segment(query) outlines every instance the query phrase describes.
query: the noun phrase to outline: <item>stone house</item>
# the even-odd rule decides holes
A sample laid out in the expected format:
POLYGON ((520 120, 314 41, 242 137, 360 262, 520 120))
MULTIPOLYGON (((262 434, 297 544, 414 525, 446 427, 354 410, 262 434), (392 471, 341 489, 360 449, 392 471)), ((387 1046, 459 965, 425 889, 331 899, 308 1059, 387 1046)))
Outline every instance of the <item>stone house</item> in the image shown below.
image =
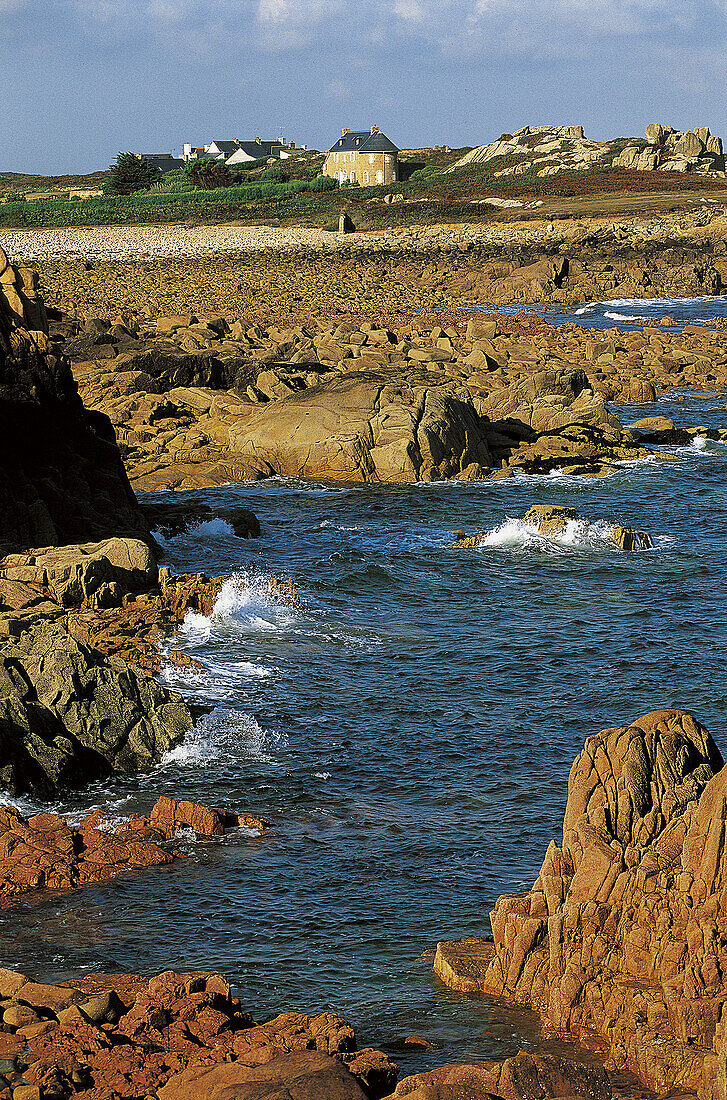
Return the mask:
POLYGON ((353 131, 343 128, 341 137, 328 152, 323 168, 323 174, 337 179, 340 183, 347 182, 358 183, 362 186, 388 184, 398 181, 398 148, 374 125, 369 131, 353 131))

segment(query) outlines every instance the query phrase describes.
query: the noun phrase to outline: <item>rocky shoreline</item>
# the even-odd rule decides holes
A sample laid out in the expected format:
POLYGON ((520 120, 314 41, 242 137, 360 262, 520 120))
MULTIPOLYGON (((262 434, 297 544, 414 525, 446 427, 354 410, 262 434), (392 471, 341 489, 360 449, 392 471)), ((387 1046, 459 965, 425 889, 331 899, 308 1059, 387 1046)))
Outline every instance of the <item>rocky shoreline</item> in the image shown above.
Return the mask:
POLYGON ((724 827, 727 769, 711 736, 690 713, 670 710, 648 714, 624 728, 610 729, 590 738, 571 769, 561 848, 551 841, 537 883, 529 893, 500 897, 491 916, 493 938, 439 944, 434 971, 450 988, 491 995, 539 1010, 548 1029, 607 1047, 606 1069, 630 1070, 659 1095, 678 1090, 697 1093, 702 1100, 723 1095, 725 1087, 725 872, 724 827))
POLYGON ((160 226, 1 232, 0 244, 19 265, 31 264, 39 270, 48 304, 69 314, 138 312, 140 316, 208 312, 243 315, 252 323, 293 326, 317 317, 327 320, 352 313, 379 325, 404 311, 449 309, 466 303, 488 305, 537 302, 566 305, 601 299, 711 295, 720 294, 727 283, 727 214, 722 204, 696 201, 694 211, 630 216, 617 220, 597 217, 550 220, 533 217, 531 212, 473 223, 424 226, 348 235, 320 231, 226 226, 214 227, 160 226))
MULTIPOLYGON (((0 250, 0 433, 5 447, 0 480, 0 782, 5 792, 45 798, 98 777, 149 768, 184 737, 195 719, 186 702, 153 679, 164 661, 193 664, 165 644, 190 609, 209 616, 226 578, 172 575, 158 566, 159 549, 150 530, 179 530, 212 512, 139 504, 134 491, 198 487, 281 474, 363 482, 501 478, 556 470, 601 477, 618 464, 707 432, 701 425, 682 433, 658 416, 624 427, 606 401, 648 401, 677 387, 727 385, 727 363, 718 329, 690 326, 677 336, 658 326, 637 334, 592 334, 524 319, 473 317, 467 322, 373 324, 362 315, 289 326, 247 323, 230 312, 143 313, 98 299, 93 315, 47 314, 32 271, 8 263, 0 250)), ((606 1071, 630 1070, 659 1093, 679 1088, 716 1100, 726 1089, 724 1022, 724 768, 713 740, 691 715, 666 710, 590 739, 572 769, 562 849, 552 844, 533 892, 500 898, 492 916, 493 938, 439 944, 434 970, 448 986, 536 1008, 553 1032, 607 1049, 606 1071)), ((612 1096, 612 1083, 601 1065, 526 1053, 505 1061, 446 1066, 397 1081, 397 1067, 383 1051, 357 1050, 353 1029, 336 1015, 287 1014, 257 1026, 219 974, 96 975, 50 987, 8 970, 0 971, 0 1100, 212 1097, 323 1100, 409 1096, 416 1100, 495 1096, 510 1100, 612 1096)), ((26 817, 6 807, 0 815, 0 905, 30 894, 105 881, 118 873, 170 864, 179 828, 210 839, 233 827, 262 832, 265 819, 164 798, 145 816, 110 824, 98 813, 75 826, 54 813, 26 817)), ((476 295, 552 295, 595 287, 594 269, 560 255, 480 276, 468 285, 476 295)), ((721 261, 685 266, 664 248, 670 287, 721 287, 721 261)), ((442 263, 455 278, 429 301, 457 300, 471 275, 457 259, 471 254, 463 239, 442 263)), ((576 514, 533 509, 523 518, 546 536, 561 533, 576 514)), ((241 508, 224 516, 244 538, 260 534, 255 516, 241 508)), ((613 545, 627 552, 647 543, 647 532, 619 527, 613 545)), ((293 581, 272 583, 279 599, 296 601, 293 581)), ((60 278, 57 301, 67 302, 70 284, 60 278)), ((274 259, 266 255, 260 270, 266 279, 274 259)), ((437 287, 439 266, 425 276, 437 287)))

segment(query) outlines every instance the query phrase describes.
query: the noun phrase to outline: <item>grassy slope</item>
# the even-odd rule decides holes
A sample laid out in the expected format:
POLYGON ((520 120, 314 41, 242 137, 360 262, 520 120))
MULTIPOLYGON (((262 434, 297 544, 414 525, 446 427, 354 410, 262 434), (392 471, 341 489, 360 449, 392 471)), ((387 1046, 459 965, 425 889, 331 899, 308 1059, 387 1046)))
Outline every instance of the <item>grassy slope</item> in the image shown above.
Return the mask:
MULTIPOLYGON (((476 200, 494 196, 542 202, 542 214, 549 216, 666 210, 690 204, 702 194, 725 197, 727 182, 694 174, 628 171, 604 165, 585 172, 566 171, 540 179, 532 169, 521 175, 496 178, 494 174, 506 164, 499 159, 483 164, 472 164, 448 174, 444 170, 468 150, 410 150, 403 159, 403 175, 413 177, 390 187, 352 187, 333 192, 278 195, 246 201, 239 194, 232 202, 230 192, 186 192, 181 203, 179 190, 170 193, 167 203, 160 194, 132 203, 110 199, 62 204, 53 201, 53 211, 42 203, 0 205, 0 225, 38 227, 54 225, 167 223, 171 222, 306 225, 335 230, 340 211, 346 210, 361 230, 438 222, 483 221, 515 216, 498 214, 493 208, 475 204, 476 200), (414 201, 389 205, 382 200, 387 192, 399 193, 414 201)), ((39 187, 99 186, 103 173, 82 177, 24 177, 7 173, 0 176, 0 191, 10 177, 19 191, 21 178, 39 187)), ((303 154, 275 167, 292 180, 313 177, 323 164, 322 154, 303 154)), ((244 174, 245 183, 263 182, 270 174, 262 166, 244 174)), ((621 147, 625 139, 613 144, 621 147)))

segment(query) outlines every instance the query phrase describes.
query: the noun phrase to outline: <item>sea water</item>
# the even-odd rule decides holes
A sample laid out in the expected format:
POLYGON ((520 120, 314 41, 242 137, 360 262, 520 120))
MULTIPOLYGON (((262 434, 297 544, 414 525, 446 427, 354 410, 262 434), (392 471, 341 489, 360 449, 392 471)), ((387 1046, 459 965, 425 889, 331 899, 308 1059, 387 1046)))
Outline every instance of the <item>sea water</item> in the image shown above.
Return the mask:
MULTIPOLYGON (((336 1010, 355 1026, 361 1044, 389 1048, 407 1073, 455 1060, 510 1054, 539 1042, 534 1018, 442 987, 423 954, 441 939, 490 933, 489 914, 498 895, 531 887, 551 839, 560 837, 570 766, 587 736, 662 706, 692 709, 727 751, 727 628, 723 584, 727 561, 727 447, 702 437, 669 455, 622 465, 604 480, 551 475, 492 482, 394 486, 328 485, 283 478, 173 496, 220 506, 245 505, 258 513, 264 531, 260 540, 239 540, 225 521, 206 521, 165 542, 171 570, 231 574, 210 617, 190 613, 172 644, 203 662, 203 673, 168 668, 162 678, 200 710, 194 732, 152 772, 100 783, 57 804, 77 817, 95 805, 117 816, 148 809, 162 793, 265 815, 272 825, 262 836, 243 830, 204 843, 182 835, 177 843, 190 858, 169 868, 133 873, 106 884, 19 904, 1 915, 2 962, 49 980, 90 971, 158 972, 167 968, 219 968, 234 982, 245 1008, 260 1020, 284 1010, 336 1010), (572 506, 591 523, 570 525, 563 538, 545 539, 519 521, 532 503, 572 506), (608 525, 624 522, 650 532, 654 548, 624 554, 607 539, 608 525), (302 601, 294 608, 269 593, 269 577, 293 577, 302 601), (414 1032, 433 1043, 431 1052, 401 1053, 401 1041, 414 1032), (456 529, 487 535, 475 550, 454 546, 456 529)), ((675 395, 643 408, 617 409, 623 420, 658 412, 683 425, 724 426, 724 395, 675 395)))

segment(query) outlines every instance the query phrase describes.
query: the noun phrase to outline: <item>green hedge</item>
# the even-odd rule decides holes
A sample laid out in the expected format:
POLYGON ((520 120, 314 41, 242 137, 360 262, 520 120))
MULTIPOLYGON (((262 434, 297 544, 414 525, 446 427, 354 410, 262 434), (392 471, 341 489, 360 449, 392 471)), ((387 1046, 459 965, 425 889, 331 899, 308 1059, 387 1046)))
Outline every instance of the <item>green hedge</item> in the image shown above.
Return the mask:
POLYGON ((125 196, 105 196, 86 200, 48 199, 42 202, 6 202, 0 206, 0 225, 8 227, 56 227, 76 225, 132 224, 161 221, 182 221, 195 218, 208 219, 212 215, 235 217, 238 207, 244 209, 251 203, 269 204, 305 193, 318 193, 336 190, 339 183, 330 177, 320 177, 312 181, 298 180, 287 183, 264 182, 244 184, 208 191, 139 192, 125 196))

